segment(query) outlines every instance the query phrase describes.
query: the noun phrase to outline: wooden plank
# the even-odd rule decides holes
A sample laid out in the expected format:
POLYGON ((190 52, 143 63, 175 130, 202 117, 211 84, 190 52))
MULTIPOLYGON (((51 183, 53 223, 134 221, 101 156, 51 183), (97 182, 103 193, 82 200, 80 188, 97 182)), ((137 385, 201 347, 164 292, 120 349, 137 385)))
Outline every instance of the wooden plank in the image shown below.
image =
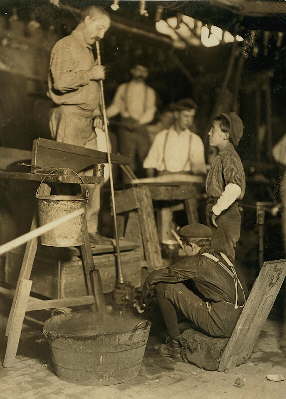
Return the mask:
POLYGON ((145 255, 147 263, 151 268, 157 269, 162 267, 162 260, 161 253, 158 236, 157 229, 155 222, 154 211, 151 194, 148 188, 144 186, 140 186, 135 189, 135 191, 137 202, 141 206, 138 208, 138 212, 144 250, 145 255))
POLYGON ((150 190, 151 196, 153 200, 184 200, 193 198, 198 198, 197 188, 191 183, 187 184, 179 184, 176 186, 171 185, 171 186, 150 185, 146 186, 150 190))
MULTIPOLYGON (((17 299, 19 294, 19 290, 23 279, 29 280, 31 273, 36 253, 38 244, 38 238, 34 238, 27 243, 19 275, 17 282, 15 293, 11 307, 6 327, 6 336, 8 336, 11 327, 13 322, 16 311, 17 303, 17 299)), ((31 231, 37 227, 37 217, 35 213, 31 225, 31 231)))
POLYGON ((10 165, 17 162, 22 161, 30 161, 32 157, 32 152, 30 151, 23 150, 14 148, 4 147, 0 147, 0 169, 5 169, 10 165))
MULTIPOLYGON (((57 142, 53 140, 39 138, 33 141, 32 168, 70 168, 78 172, 91 167, 97 164, 108 162, 107 153, 69 144, 57 142)), ((129 158, 115 154, 111 154, 111 161, 115 164, 129 164, 129 158)))
MULTIPOLYGON (((105 254, 109 253, 112 254, 116 251, 112 242, 104 244, 94 244, 90 238, 90 240, 91 250, 93 255, 98 254, 105 254)), ((130 251, 135 249, 139 246, 138 244, 134 242, 128 241, 122 238, 119 239, 119 243, 120 251, 123 252, 130 251)), ((79 256, 80 253, 78 248, 77 247, 73 247, 68 249, 71 254, 77 256, 79 256)))
POLYGON ((267 318, 272 307, 286 275, 286 260, 274 260, 276 261, 265 262, 256 280, 246 304, 225 349, 220 362, 219 371, 224 371, 243 363, 248 359, 252 352, 256 340, 267 318))
POLYGON ((21 333, 23 323, 32 284, 32 280, 22 279, 19 285, 19 288, 16 299, 16 303, 14 316, 9 330, 6 351, 3 364, 4 367, 8 367, 12 365, 12 364, 15 359, 17 351, 21 333))
POLYGON ((187 185, 191 183, 203 184, 206 178, 200 175, 187 174, 173 173, 171 174, 161 175, 153 177, 143 178, 134 178, 131 183, 135 185, 148 184, 152 185, 153 184, 164 183, 172 185, 178 185, 183 184, 187 185))
POLYGON ((118 214, 128 212, 132 210, 137 209, 139 205, 136 199, 135 190, 135 188, 132 188, 128 189, 115 191, 116 212, 118 214))
MULTIPOLYGON (((11 172, 0 170, 0 179, 23 180, 41 182, 44 178, 46 182, 71 183, 79 184, 79 178, 75 176, 52 175, 47 173, 40 173, 18 172, 11 172)), ((103 182, 103 177, 97 176, 81 176, 83 184, 98 184, 103 182)))
POLYGON ((64 298, 48 300, 43 300, 35 298, 30 298, 26 311, 31 311, 47 309, 58 308, 74 306, 89 305, 93 304, 94 302, 94 296, 90 295, 86 295, 88 296, 72 297, 64 298))

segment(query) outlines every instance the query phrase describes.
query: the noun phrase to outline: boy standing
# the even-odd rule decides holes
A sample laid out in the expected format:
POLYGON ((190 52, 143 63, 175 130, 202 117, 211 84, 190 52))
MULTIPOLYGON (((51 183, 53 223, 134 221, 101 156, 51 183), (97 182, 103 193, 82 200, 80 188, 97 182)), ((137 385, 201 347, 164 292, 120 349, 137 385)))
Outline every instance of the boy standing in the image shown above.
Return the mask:
POLYGON ((217 148, 219 152, 212 162, 206 181, 206 190, 208 199, 207 204, 207 214, 208 224, 215 228, 214 239, 225 243, 224 249, 227 255, 233 260, 235 259, 235 247, 240 237, 241 217, 238 204, 238 200, 243 198, 245 191, 245 176, 243 166, 240 158, 235 149, 238 145, 243 133, 243 122, 235 112, 220 114, 214 121, 209 133, 209 141, 210 145, 217 148))

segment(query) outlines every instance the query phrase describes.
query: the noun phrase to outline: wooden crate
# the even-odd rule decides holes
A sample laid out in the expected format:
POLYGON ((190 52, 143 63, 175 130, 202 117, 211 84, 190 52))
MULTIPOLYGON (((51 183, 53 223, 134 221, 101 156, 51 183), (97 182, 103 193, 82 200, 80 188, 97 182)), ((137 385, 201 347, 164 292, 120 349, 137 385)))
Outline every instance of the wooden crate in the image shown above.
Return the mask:
MULTIPOLYGON (((57 298, 59 292, 64 297, 80 296, 86 294, 84 283, 84 277, 81 259, 77 256, 72 255, 69 259, 58 260, 57 251, 53 248, 46 248, 40 247, 37 253, 34 266, 32 272, 32 292, 41 295, 53 298, 57 298)), ((141 268, 147 265, 142 258, 142 250, 139 248, 121 253, 123 273, 126 280, 130 282, 134 287, 139 287, 141 283, 141 268)), ((93 256, 94 262, 99 269, 102 280, 104 293, 108 293, 112 292, 115 286, 115 263, 116 259, 114 253, 108 253, 106 254, 97 254, 93 256)), ((15 287, 23 255, 23 249, 17 249, 7 253, 4 271, 4 282, 15 287)))

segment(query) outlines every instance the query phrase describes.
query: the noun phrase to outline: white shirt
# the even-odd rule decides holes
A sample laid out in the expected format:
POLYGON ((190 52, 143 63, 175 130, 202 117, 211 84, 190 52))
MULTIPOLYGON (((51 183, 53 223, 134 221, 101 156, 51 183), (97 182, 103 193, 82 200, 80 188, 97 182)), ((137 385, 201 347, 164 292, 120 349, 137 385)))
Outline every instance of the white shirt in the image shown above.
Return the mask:
POLYGON ((280 141, 274 146, 272 153, 275 160, 283 165, 286 165, 286 135, 284 135, 280 141))
POLYGON ((206 173, 206 168, 204 150, 204 146, 201 138, 197 135, 187 129, 178 134, 172 126, 170 129, 164 130, 157 134, 146 158, 143 163, 144 168, 152 168, 159 171, 180 172, 185 171, 195 173, 206 173))
POLYGON ((131 117, 138 121, 140 124, 144 124, 149 123, 153 120, 156 109, 156 95, 154 89, 147 85, 142 81, 137 81, 133 80, 131 81, 120 85, 117 90, 114 97, 112 104, 107 108, 107 116, 110 118, 120 113, 122 117, 131 117))

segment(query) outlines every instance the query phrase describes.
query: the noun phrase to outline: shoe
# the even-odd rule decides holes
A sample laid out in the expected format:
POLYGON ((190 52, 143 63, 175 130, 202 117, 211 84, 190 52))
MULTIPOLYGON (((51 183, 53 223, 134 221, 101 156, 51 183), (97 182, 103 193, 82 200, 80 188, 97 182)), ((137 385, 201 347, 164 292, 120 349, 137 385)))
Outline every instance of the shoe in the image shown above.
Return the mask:
POLYGON ((182 348, 180 343, 179 340, 169 338, 165 344, 161 344, 159 350, 159 351, 162 356, 170 358, 176 361, 183 361, 181 353, 181 350, 182 348))
POLYGON ((100 245, 111 244, 112 244, 112 239, 109 238, 101 235, 102 234, 96 233, 89 233, 89 239, 92 244, 100 245))

